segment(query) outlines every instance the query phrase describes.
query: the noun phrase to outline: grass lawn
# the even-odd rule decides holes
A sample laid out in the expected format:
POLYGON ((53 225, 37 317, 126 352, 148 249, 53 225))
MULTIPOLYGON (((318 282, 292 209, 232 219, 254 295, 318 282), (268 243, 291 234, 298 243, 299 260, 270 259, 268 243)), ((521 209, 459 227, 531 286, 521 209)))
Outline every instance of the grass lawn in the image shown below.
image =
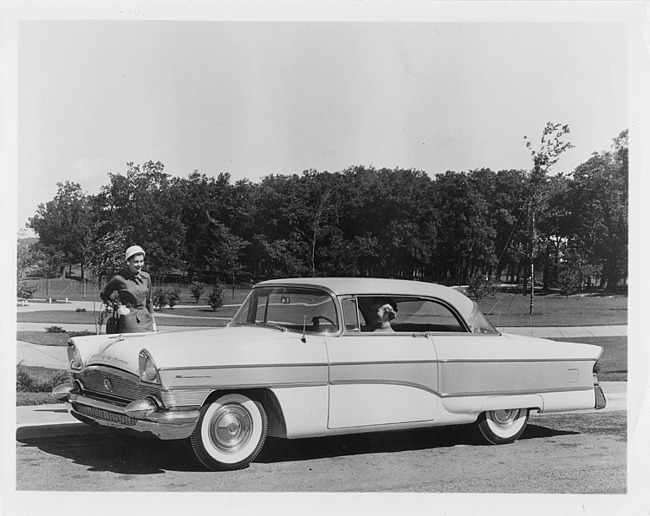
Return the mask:
MULTIPOLYGON (((227 322, 222 318, 231 318, 236 311, 236 307, 226 307, 213 311, 209 308, 187 308, 177 307, 172 309, 168 308, 161 312, 156 311, 156 321, 159 326, 191 326, 204 327, 223 326, 227 322)), ((65 324, 80 324, 95 325, 95 317, 92 312, 77 312, 73 309, 70 310, 51 310, 17 313, 17 323, 42 323, 45 328, 54 325, 64 327, 65 324)))
POLYGON ((529 315, 529 297, 513 293, 498 293, 495 297, 479 300, 478 304, 483 312, 496 327, 527 327, 623 325, 627 324, 627 295, 579 295, 566 297, 556 293, 546 294, 536 294, 534 298, 533 315, 529 315))
POLYGON ((598 377, 600 381, 627 381, 628 373, 628 368, 627 337, 623 336, 614 336, 610 337, 595 337, 565 338, 549 339, 564 342, 573 342, 598 345, 604 349, 598 364, 599 368, 598 377))

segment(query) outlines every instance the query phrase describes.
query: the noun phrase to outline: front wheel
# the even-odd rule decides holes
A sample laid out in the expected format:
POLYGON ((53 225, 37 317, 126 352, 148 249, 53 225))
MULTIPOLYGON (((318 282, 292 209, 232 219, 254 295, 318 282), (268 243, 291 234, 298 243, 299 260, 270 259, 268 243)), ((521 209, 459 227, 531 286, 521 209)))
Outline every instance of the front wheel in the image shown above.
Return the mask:
POLYGON ((268 420, 263 405, 257 401, 241 394, 227 394, 219 398, 214 402, 203 407, 197 425, 189 439, 189 447, 192 454, 202 465, 211 470, 233 470, 243 468, 255 459, 261 450, 266 439, 268 427, 268 420))
POLYGON ((522 435, 526 426, 529 416, 529 409, 504 409, 500 410, 488 411, 481 414, 478 421, 478 428, 485 439, 492 444, 505 444, 513 442, 522 435))

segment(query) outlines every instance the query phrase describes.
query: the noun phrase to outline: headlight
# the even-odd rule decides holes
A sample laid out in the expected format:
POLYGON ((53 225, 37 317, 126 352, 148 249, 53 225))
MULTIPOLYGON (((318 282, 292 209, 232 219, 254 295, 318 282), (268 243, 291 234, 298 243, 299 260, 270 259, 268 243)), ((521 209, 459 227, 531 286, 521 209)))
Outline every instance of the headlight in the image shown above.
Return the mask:
POLYGON ((83 363, 79 352, 76 346, 71 339, 68 343, 67 352, 69 367, 72 369, 79 370, 83 368, 83 363))
POLYGON ((154 362, 149 353, 146 349, 142 349, 139 354, 139 367, 140 379, 143 381, 153 383, 159 383, 158 373, 154 362))

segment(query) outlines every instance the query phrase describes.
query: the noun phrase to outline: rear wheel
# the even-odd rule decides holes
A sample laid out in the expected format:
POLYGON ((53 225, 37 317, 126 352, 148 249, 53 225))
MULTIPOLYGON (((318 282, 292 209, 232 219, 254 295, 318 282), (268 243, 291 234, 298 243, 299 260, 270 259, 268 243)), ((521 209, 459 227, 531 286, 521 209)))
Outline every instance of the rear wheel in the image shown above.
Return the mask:
POLYGON ((261 403, 242 394, 227 394, 201 409, 201 415, 194 431, 189 438, 190 450, 194 457, 205 467, 212 470, 231 470, 243 468, 253 461, 259 453, 266 439, 268 427, 268 421, 266 413, 261 403))
POLYGON ((529 416, 529 409, 504 409, 502 410, 487 411, 481 414, 478 421, 478 428, 485 439, 492 444, 506 444, 514 441, 521 436, 525 429, 529 416))

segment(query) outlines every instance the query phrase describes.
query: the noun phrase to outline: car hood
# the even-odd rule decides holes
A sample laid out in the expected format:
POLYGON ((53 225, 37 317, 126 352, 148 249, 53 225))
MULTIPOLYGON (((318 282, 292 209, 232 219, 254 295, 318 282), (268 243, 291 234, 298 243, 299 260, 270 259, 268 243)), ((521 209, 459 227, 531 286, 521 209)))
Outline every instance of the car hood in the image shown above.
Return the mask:
POLYGON ((84 337, 73 339, 79 350, 86 366, 100 365, 116 367, 138 375, 139 368, 139 353, 143 348, 148 351, 158 369, 170 368, 203 367, 214 365, 247 365, 276 363, 325 362, 324 341, 322 336, 308 335, 305 343, 301 339, 302 335, 294 332, 287 332, 272 328, 242 326, 181 331, 84 337))

